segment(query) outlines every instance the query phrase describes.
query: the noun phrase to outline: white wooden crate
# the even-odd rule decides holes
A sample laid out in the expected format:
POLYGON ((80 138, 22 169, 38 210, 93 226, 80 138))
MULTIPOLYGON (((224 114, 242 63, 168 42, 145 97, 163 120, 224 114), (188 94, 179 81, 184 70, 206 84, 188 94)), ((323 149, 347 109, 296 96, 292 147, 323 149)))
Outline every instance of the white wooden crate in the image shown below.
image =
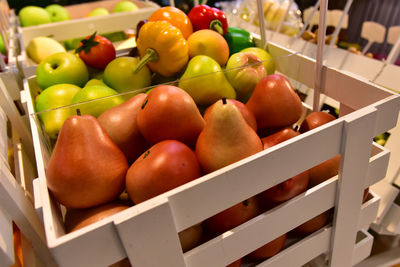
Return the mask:
POLYGON ((35 74, 37 65, 29 59, 26 53, 25 48, 32 39, 39 36, 50 36, 56 40, 61 41, 88 36, 92 34, 96 31, 100 34, 127 30, 128 29, 136 29, 137 23, 141 20, 147 19, 152 13, 161 7, 155 3, 150 1, 132 0, 140 9, 128 12, 111 13, 113 6, 119 1, 115 0, 105 0, 68 6, 65 7, 71 11, 69 12, 77 17, 70 20, 34 26, 22 27, 17 28, 21 50, 17 58, 19 67, 24 77, 29 77, 35 74), (83 16, 96 7, 104 7, 110 11, 109 15, 83 18, 83 16))
POLYGON ((0 74, 0 109, 2 112, 0 118, 1 153, 0 160, 0 233, 1 240, 0 245, 0 266, 10 266, 14 261, 13 222, 17 225, 21 232, 23 237, 22 246, 23 244, 24 257, 30 255, 29 259, 24 259, 26 267, 39 267, 41 260, 54 265, 54 261, 47 247, 45 237, 43 224, 36 213, 33 206, 32 199, 33 190, 32 185, 33 179, 36 175, 35 157, 33 151, 33 144, 28 122, 19 112, 14 103, 17 100, 15 92, 19 91, 23 88, 18 88, 17 76, 9 70, 0 74), (8 150, 12 151, 13 160, 10 164, 8 161, 8 150))
MULTIPOLYGON (((25 80, 24 84, 37 162, 38 181, 35 193, 41 196, 39 208, 43 212, 45 232, 48 245, 59 266, 105 266, 127 257, 137 266, 223 266, 228 264, 328 209, 335 207, 335 214, 332 227, 318 232, 296 243, 265 262, 261 266, 298 266, 311 260, 322 253, 327 253, 330 257, 331 266, 349 266, 358 262, 368 255, 372 239, 365 231, 363 239, 355 245, 357 233, 368 226, 376 216, 377 204, 375 196, 362 206, 361 199, 364 189, 384 177, 389 159, 389 152, 378 145, 372 145, 372 137, 395 126, 400 105, 400 98, 390 91, 362 79, 333 68, 324 68, 324 93, 341 103, 341 118, 191 182, 77 231, 65 234, 59 205, 50 197, 46 185, 45 168, 50 156, 46 140, 34 111, 32 99, 35 95, 35 76, 25 80), (177 233, 235 204, 334 156, 339 153, 343 154, 339 178, 335 177, 309 190, 274 209, 267 212, 226 233, 183 254, 180 247, 177 233), (282 162, 291 162, 289 168, 282 162)), ((275 58, 280 57, 277 66, 278 71, 311 87, 314 83, 315 63, 312 59, 296 54, 285 56, 294 52, 269 42, 268 49, 275 58)))

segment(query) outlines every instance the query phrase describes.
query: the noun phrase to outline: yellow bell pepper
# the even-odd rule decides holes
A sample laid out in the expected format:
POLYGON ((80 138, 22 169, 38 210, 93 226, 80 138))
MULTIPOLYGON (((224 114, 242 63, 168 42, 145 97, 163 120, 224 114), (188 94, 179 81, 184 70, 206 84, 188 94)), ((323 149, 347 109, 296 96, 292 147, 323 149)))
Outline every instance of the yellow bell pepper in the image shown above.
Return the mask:
POLYGON ((166 21, 148 21, 140 28, 139 35, 137 42, 137 46, 141 59, 136 68, 135 72, 139 71, 145 64, 154 72, 166 77, 171 77, 183 69, 186 65, 189 59, 188 52, 188 44, 181 31, 168 22, 166 21))

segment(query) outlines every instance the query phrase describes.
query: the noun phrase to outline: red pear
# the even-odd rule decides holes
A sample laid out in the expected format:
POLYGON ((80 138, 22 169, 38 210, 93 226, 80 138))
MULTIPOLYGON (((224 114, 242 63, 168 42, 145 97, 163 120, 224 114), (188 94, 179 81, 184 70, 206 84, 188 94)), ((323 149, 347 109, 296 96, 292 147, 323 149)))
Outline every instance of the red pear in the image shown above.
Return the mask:
MULTIPOLYGON (((247 108, 245 104, 237 100, 232 99, 228 99, 225 101, 235 104, 241 113, 243 117, 249 125, 251 127, 256 131, 257 131, 257 123, 254 114, 247 108)), ((206 122, 209 115, 210 111, 212 108, 214 104, 213 104, 206 109, 203 116, 206 122)))
MULTIPOLYGON (((280 203, 285 201, 305 191, 307 187, 309 180, 309 174, 308 170, 294 176, 283 182, 268 189, 260 194, 259 197, 265 201, 270 202, 276 203, 280 203)), ((291 127, 287 127, 275 133, 261 139, 263 143, 265 149, 273 146, 287 140, 300 134, 301 133, 294 131, 291 127)))
POLYGON ((68 208, 87 208, 106 203, 118 197, 124 189, 125 176, 129 166, 126 158, 124 154, 112 140, 95 117, 89 115, 77 116, 75 115, 68 118, 64 123, 61 129, 51 157, 47 166, 46 175, 48 187, 56 200, 68 208))
MULTIPOLYGON (((309 174, 310 176, 309 187, 312 187, 338 174, 339 170, 341 156, 338 155, 322 163, 311 168, 309 174)), ((311 130, 336 119, 334 116, 326 112, 320 111, 312 112, 306 116, 300 127, 300 132, 303 133, 307 131, 311 130)))
POLYGON ((204 172, 209 173, 245 158, 258 152, 262 151, 263 148, 261 140, 253 129, 248 124, 243 117, 236 105, 223 99, 216 102, 213 106, 207 118, 206 124, 198 138, 195 149, 196 155, 204 172))
POLYGON ((264 260, 271 257, 275 255, 280 251, 281 251, 285 243, 287 234, 284 234, 279 237, 271 241, 259 248, 249 254, 248 257, 252 259, 259 260, 264 260))
POLYGON ((161 141, 171 139, 180 141, 191 147, 196 143, 197 138, 204 126, 205 122, 191 96, 185 91, 178 87, 170 85, 161 85, 151 90, 145 99, 137 115, 137 122, 141 133, 148 141, 154 144, 161 141))
POLYGON ((142 135, 139 130, 136 119, 138 111, 147 95, 143 93, 141 93, 134 96, 125 102, 119 105, 105 111, 98 118, 98 120, 103 127, 114 142, 123 151, 127 158, 129 163, 133 163, 136 159, 139 156, 151 146, 142 135))
POLYGON ((250 98, 246 104, 250 111, 252 111, 256 118, 258 127, 259 129, 289 126, 296 122, 301 117, 302 111, 302 104, 300 99, 292 87, 288 79, 282 75, 278 74, 272 74, 261 79, 255 88, 250 98))

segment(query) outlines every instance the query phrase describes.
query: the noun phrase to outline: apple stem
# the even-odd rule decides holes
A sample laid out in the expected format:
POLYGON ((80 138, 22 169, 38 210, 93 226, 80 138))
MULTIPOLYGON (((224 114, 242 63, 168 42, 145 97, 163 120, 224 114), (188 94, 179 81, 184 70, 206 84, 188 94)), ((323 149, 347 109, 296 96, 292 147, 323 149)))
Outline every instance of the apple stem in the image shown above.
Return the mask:
POLYGON ((155 50, 151 48, 147 48, 145 53, 144 55, 136 66, 134 70, 134 73, 136 73, 140 71, 148 62, 153 61, 157 61, 159 58, 158 54, 155 50))
POLYGON ((299 129, 299 125, 295 125, 294 130, 294 131, 298 131, 299 129))
POLYGON ((76 112, 78 116, 81 116, 81 113, 80 109, 76 109, 76 112))
POLYGON ((225 97, 223 97, 222 100, 222 102, 224 105, 227 104, 227 101, 225 97))
POLYGON ((217 20, 213 20, 212 22, 211 20, 209 27, 210 29, 215 31, 222 35, 223 35, 223 30, 221 21, 217 20))

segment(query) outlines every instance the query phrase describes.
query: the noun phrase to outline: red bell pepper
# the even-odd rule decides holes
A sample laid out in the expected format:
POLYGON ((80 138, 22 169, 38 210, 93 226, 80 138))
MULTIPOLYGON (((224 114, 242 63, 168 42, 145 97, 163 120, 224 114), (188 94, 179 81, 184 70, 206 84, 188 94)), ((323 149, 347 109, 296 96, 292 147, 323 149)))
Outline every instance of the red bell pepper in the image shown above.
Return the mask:
POLYGON ((190 10, 188 16, 193 26, 194 31, 205 29, 209 29, 214 30, 223 35, 227 32, 228 26, 227 19, 223 11, 219 9, 205 5, 197 5, 190 10))

